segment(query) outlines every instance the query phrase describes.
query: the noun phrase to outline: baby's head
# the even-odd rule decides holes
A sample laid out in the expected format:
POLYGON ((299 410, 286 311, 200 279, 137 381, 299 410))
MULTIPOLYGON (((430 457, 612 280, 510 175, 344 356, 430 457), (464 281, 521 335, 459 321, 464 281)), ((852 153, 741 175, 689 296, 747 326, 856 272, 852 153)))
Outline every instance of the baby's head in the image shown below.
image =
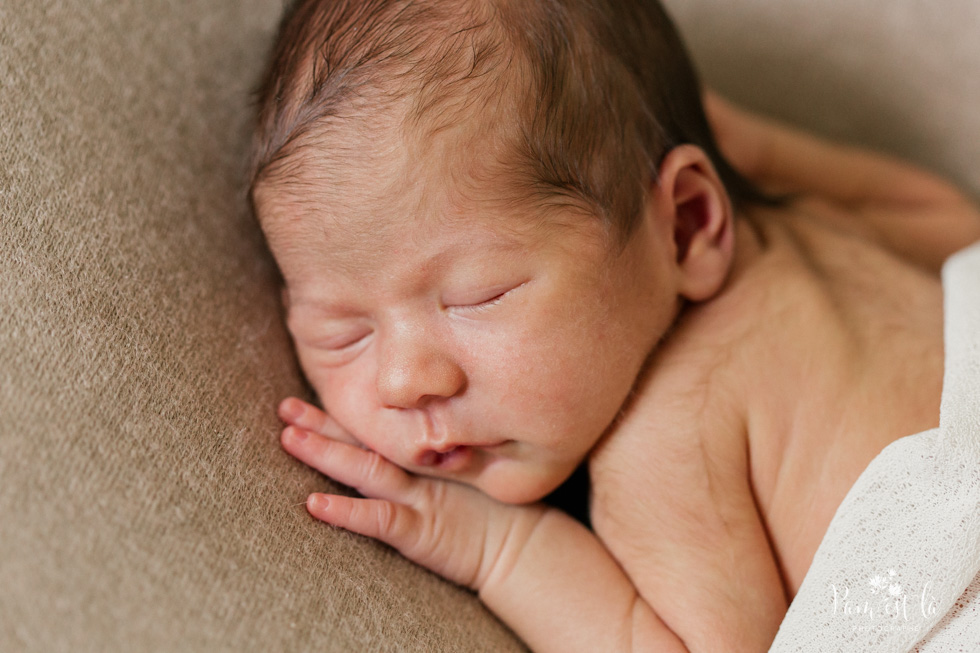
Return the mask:
POLYGON ((620 411, 645 360, 678 315, 682 302, 707 300, 721 288, 732 257, 732 202, 754 199, 748 186, 719 158, 701 108, 699 86, 679 40, 657 2, 562 0, 301 0, 288 12, 260 99, 252 169, 251 199, 284 279, 288 322, 303 370, 329 413, 365 445, 411 471, 466 482, 509 503, 537 500, 560 484, 587 455, 620 411))

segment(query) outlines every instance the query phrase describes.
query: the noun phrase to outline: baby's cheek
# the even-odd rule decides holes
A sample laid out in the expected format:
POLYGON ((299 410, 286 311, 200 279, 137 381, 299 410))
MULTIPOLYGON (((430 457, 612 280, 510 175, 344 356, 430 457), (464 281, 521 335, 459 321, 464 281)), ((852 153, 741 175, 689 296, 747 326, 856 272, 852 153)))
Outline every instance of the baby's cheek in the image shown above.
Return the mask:
POLYGON ((376 411, 376 394, 373 390, 373 384, 366 383, 362 376, 347 370, 332 370, 321 375, 314 386, 327 412, 351 432, 355 434, 362 431, 368 420, 376 411))
POLYGON ((551 419, 559 427, 553 435, 570 448, 589 448, 595 443, 617 414, 631 384, 623 382, 621 370, 610 365, 608 360, 591 356, 581 357, 574 356, 557 359, 552 369, 551 383, 547 385, 550 394, 543 399, 551 419))
POLYGON ((346 366, 335 367, 324 364, 316 350, 311 349, 297 348, 298 360, 306 378, 309 382, 325 411, 349 430, 349 425, 344 422, 341 416, 347 412, 344 406, 350 402, 346 389, 356 384, 356 380, 346 366))
POLYGON ((364 446, 399 464, 405 464, 407 434, 405 432, 406 425, 397 420, 397 411, 386 410, 380 405, 373 377, 369 380, 357 374, 338 372, 324 379, 321 399, 327 412, 356 439, 364 446))

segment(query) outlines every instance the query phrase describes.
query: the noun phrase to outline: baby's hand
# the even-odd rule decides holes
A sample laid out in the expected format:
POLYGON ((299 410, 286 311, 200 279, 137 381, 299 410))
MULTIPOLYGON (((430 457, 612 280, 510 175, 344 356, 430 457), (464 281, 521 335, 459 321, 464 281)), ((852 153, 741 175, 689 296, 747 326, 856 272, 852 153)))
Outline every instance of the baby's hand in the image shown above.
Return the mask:
POLYGON ((353 498, 339 495, 311 494, 307 501, 307 509, 314 518, 380 540, 398 549, 406 557, 456 583, 477 590, 483 589, 489 579, 505 574, 520 554, 524 542, 548 509, 541 506, 515 506, 499 503, 474 488, 442 480, 414 476, 374 452, 364 449, 335 421, 317 408, 296 399, 288 399, 280 405, 280 416, 289 424, 282 433, 282 445, 288 453, 341 483, 356 489, 367 498, 353 498))
POLYGON ((294 397, 290 397, 279 403, 278 414, 282 421, 290 425, 342 442, 354 445, 361 446, 359 442, 337 422, 325 412, 313 405, 294 397))

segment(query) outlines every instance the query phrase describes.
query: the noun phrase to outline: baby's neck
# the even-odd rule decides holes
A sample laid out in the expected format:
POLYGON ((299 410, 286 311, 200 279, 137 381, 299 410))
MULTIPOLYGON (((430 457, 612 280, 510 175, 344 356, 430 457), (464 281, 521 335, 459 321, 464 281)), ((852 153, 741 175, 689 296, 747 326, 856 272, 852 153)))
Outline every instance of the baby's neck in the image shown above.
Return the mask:
POLYGON ((756 218, 750 211, 740 211, 735 217, 734 224, 735 233, 733 259, 729 274, 729 285, 736 281, 750 269, 754 268, 759 261, 766 248, 765 240, 756 218))

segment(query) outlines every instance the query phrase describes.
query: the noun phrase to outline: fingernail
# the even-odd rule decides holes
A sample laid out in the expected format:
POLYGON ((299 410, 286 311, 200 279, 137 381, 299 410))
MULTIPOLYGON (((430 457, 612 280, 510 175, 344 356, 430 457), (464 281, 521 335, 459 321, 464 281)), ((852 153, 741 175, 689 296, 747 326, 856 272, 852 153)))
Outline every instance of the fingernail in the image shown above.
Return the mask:
POLYGON ((310 496, 308 505, 310 510, 315 511, 321 511, 326 509, 329 505, 329 498, 321 494, 314 494, 310 496))
POLYGON ((293 426, 290 427, 291 432, 291 436, 295 441, 300 442, 304 441, 308 438, 309 434, 306 430, 293 426))
POLYGON ((285 400, 280 406, 280 417, 287 421, 293 421, 298 419, 301 417, 303 410, 301 405, 294 400, 285 400))

